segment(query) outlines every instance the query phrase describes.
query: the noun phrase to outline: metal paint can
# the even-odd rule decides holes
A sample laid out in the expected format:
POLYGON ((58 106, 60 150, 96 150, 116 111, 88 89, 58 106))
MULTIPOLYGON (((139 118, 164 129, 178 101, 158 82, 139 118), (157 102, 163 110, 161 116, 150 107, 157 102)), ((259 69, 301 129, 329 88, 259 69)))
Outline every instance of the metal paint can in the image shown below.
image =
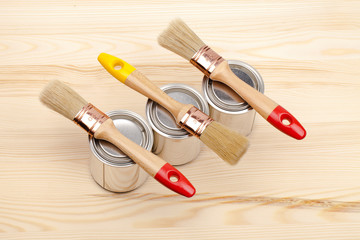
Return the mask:
MULTIPOLYGON (((154 131, 154 139, 153 152, 168 162, 173 165, 181 165, 189 162, 195 159, 200 152, 201 145, 201 141, 194 136, 193 136, 183 129, 178 126, 173 116, 163 107, 149 99, 146 105, 146 113, 147 119, 154 131)), ((207 114, 209 114, 208 105, 199 92, 187 85, 183 84, 168 84, 161 87, 161 89, 171 97, 180 102, 186 104, 191 104, 207 114)))
MULTIPOLYGON (((133 190, 143 184, 149 175, 140 167, 119 149, 107 141, 95 139, 95 138, 89 136, 89 143, 91 151, 90 156, 90 170, 93 178, 100 186, 107 190, 115 192, 125 192, 133 190)), ((117 110, 106 113, 113 121, 117 129, 125 136, 149 151, 151 151, 153 143, 153 135, 152 130, 145 120, 142 117, 135 113, 127 110, 117 110)))
MULTIPOLYGON (((228 127, 233 129, 246 136, 250 134, 252 130, 256 111, 234 91, 229 87, 221 82, 215 81, 204 76, 202 86, 205 97, 208 103, 209 103, 210 115, 213 119, 228 127)), ((260 75, 255 68, 244 62, 233 60, 229 60, 228 62, 232 71, 242 80, 262 93, 264 93, 264 84, 260 75)))

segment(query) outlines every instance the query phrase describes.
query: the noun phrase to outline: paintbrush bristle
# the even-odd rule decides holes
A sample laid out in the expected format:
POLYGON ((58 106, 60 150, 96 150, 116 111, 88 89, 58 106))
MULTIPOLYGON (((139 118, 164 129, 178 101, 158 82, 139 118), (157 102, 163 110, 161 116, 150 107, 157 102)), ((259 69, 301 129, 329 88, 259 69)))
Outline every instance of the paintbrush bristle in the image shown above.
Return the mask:
POLYGON ((225 161, 232 165, 236 164, 240 159, 247 149, 249 144, 247 138, 240 134, 230 129, 215 121, 211 122, 200 136, 200 140, 217 154, 225 161))
POLYGON ((62 82, 57 80, 53 80, 47 84, 41 92, 39 97, 41 102, 48 107, 53 110, 59 113, 68 119, 73 120, 76 115, 88 102, 81 97, 81 96, 68 86, 62 82))
POLYGON ((161 33, 158 38, 158 43, 163 47, 181 56, 189 61, 198 50, 206 44, 188 27, 188 26, 185 22, 180 19, 175 19, 169 23, 168 28, 161 33))

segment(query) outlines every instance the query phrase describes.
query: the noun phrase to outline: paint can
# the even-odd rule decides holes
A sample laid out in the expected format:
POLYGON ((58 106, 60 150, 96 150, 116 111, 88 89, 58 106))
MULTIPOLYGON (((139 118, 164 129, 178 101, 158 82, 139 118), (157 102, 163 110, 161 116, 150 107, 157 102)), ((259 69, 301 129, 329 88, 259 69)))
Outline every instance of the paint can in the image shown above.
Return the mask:
MULTIPOLYGON (((154 131, 154 138, 153 153, 159 156, 172 165, 181 165, 189 162, 195 159, 200 152, 201 145, 201 141, 187 132, 187 131, 178 126, 173 116, 164 108, 155 102, 149 99, 146 105, 146 116, 149 123, 154 131)), ((191 104, 207 114, 209 114, 208 105, 200 93, 190 86, 183 84, 168 84, 161 87, 161 89, 171 97, 180 102, 186 104, 191 104)))
MULTIPOLYGON (((115 192, 125 192, 133 190, 140 186, 144 183, 148 176, 146 172, 119 149, 109 142, 103 140, 99 140, 89 136, 90 154, 90 171, 95 181, 102 187, 107 190, 115 192)), ((145 120, 142 117, 135 113, 127 110, 117 110, 106 113, 113 121, 117 129, 125 136, 149 151, 151 151, 153 143, 153 135, 152 130, 145 120)))
MULTIPOLYGON (((228 86, 220 82, 212 80, 205 76, 203 77, 202 87, 205 98, 209 105, 210 116, 216 121, 246 136, 250 134, 253 128, 255 117, 255 110, 246 102, 233 90, 228 86)), ((231 69, 239 78, 262 93, 264 93, 264 84, 262 78, 255 68, 244 62, 233 60, 229 60, 228 62, 231 69)))

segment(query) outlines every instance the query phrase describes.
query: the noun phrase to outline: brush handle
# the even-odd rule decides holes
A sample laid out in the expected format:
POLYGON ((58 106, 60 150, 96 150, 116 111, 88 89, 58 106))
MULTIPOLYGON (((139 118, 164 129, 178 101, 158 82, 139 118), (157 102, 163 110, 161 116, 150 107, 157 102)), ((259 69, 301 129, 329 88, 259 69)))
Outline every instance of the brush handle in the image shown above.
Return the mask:
POLYGON ((118 131, 113 123, 112 119, 107 119, 104 123, 100 125, 99 129, 95 132, 94 136, 95 138, 105 140, 113 144, 120 149, 149 174, 162 184, 168 188, 184 196, 189 197, 193 196, 195 193, 195 189, 185 176, 179 171, 171 165, 159 157, 148 151, 132 141, 127 138, 118 131))
POLYGON ((107 71, 118 80, 134 90, 151 99, 161 105, 169 111, 175 118, 178 123, 185 114, 193 105, 180 103, 169 96, 153 83, 144 75, 139 71, 129 64, 123 60, 111 55, 105 53, 101 53, 98 57, 98 60, 107 71), (117 67, 121 67, 120 69, 116 69, 117 67))
POLYGON ((178 123, 185 114, 193 105, 189 105, 181 103, 172 98, 163 91, 152 82, 143 74, 140 71, 136 70, 129 75, 124 84, 136 91, 149 98, 161 105, 169 111, 175 118, 178 123))
POLYGON ((303 139, 306 135, 306 131, 295 117, 282 107, 278 104, 237 77, 231 70, 227 62, 228 61, 224 61, 218 65, 215 70, 211 73, 210 77, 211 79, 225 83, 238 93, 240 96, 266 120, 279 130, 288 135, 294 138, 299 140, 303 139))

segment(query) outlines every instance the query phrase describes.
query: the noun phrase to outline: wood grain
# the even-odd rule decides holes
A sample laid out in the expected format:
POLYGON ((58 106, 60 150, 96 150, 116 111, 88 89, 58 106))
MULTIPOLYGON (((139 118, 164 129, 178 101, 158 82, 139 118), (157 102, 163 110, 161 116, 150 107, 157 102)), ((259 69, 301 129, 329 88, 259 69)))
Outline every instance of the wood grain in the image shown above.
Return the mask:
POLYGON ((2 1, 0 5, 0 190, 0 239, 195 239, 306 239, 355 239, 359 237, 360 205, 360 140, 360 80, 360 28, 359 1, 184 1, 180 2, 135 0, 131 1, 106 0, 78 1, 63 0, 59 1, 2 1), (89 152, 86 135, 71 122, 52 112, 40 104, 37 94, 48 81, 54 79, 65 81, 87 100, 103 110, 128 109, 144 116, 146 98, 114 80, 97 62, 98 53, 105 52, 121 57, 131 63, 159 86, 172 82, 182 82, 200 90, 202 77, 200 72, 181 58, 157 45, 156 37, 175 16, 182 17, 203 39, 225 58, 245 61, 257 68, 264 79, 266 94, 294 114, 307 130, 308 136, 302 141, 293 140, 274 129, 258 116, 250 138, 251 146, 242 161, 234 167, 226 165, 204 146, 198 159, 178 168, 197 187, 197 195, 190 199, 178 196, 151 179, 137 190, 123 194, 115 194, 102 189, 92 180, 88 167, 89 152))

